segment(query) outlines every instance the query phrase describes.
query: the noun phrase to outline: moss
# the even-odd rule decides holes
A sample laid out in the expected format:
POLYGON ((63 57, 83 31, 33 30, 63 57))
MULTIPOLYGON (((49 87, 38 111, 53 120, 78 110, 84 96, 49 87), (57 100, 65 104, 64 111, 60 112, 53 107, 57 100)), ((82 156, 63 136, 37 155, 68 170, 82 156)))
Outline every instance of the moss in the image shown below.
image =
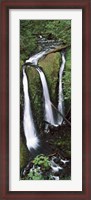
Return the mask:
POLYGON ((70 48, 66 50, 66 63, 64 71, 63 82, 63 86, 64 98, 65 112, 67 113, 68 110, 70 105, 71 105, 71 49, 70 48))
POLYGON ((40 65, 43 69, 43 71, 45 74, 47 81, 50 94, 51 100, 54 104, 57 104, 57 98, 58 90, 57 92, 58 87, 57 89, 58 81, 58 75, 60 67, 61 58, 60 53, 52 53, 48 55, 43 59, 39 61, 39 67, 40 65))
POLYGON ((26 166, 27 163, 29 159, 29 153, 26 146, 23 141, 22 137, 20 137, 20 166, 21 170, 24 166, 26 166))
POLYGON ((29 67, 31 68, 27 68, 26 72, 27 72, 29 87, 29 93, 31 104, 32 111, 34 120, 37 127, 41 128, 43 119, 43 105, 42 107, 43 103, 42 98, 43 98, 42 93, 42 88, 40 78, 38 73, 34 67, 29 67))

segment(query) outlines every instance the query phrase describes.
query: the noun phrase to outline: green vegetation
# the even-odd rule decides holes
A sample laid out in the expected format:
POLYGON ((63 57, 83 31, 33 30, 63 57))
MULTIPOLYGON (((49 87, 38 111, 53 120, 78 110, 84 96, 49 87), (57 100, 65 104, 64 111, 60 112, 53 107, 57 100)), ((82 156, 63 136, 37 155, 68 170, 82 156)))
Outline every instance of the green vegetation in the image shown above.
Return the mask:
POLYGON ((31 54, 33 54, 39 51, 40 49, 40 47, 38 45, 38 41, 39 35, 41 35, 46 38, 49 39, 55 39, 59 40, 60 39, 65 43, 70 44, 71 42, 71 20, 21 20, 20 23, 20 54, 21 58, 23 61, 27 59, 30 55, 31 54))
POLYGON ((28 181, 29 179, 32 180, 44 180, 44 178, 42 174, 41 175, 38 169, 33 169, 35 170, 30 171, 28 175, 27 176, 28 181))
POLYGON ((41 155, 36 156, 34 160, 33 161, 33 162, 35 166, 39 166, 43 169, 41 170, 48 170, 50 167, 50 162, 48 157, 43 155, 44 154, 39 154, 41 155))
MULTIPOLYGON (((20 155, 20 168, 24 167, 29 159, 29 153, 27 149, 26 145, 23 139, 22 138, 23 133, 24 135, 23 124, 23 117, 24 103, 24 99, 22 79, 23 75, 22 70, 22 66, 24 63, 26 59, 40 51, 41 51, 41 47, 38 43, 39 36, 41 35, 47 39, 62 40, 64 44, 70 45, 71 43, 71 21, 69 20, 21 20, 20 23, 20 130, 21 134, 20 155)), ((39 75, 37 71, 33 67, 29 68, 26 67, 26 73, 28 78, 29 88, 29 93, 30 97, 33 116, 39 135, 43 134, 44 128, 44 124, 43 117, 44 119, 43 100, 43 92, 41 83, 39 75)), ((44 58, 40 60, 38 64, 42 69, 45 74, 47 81, 51 100, 56 107, 57 107, 58 97, 59 70, 61 63, 61 58, 60 53, 56 52, 57 53, 52 53, 48 55, 44 58)), ((66 59, 66 63, 62 81, 63 85, 64 102, 65 108, 65 113, 67 113, 71 103, 71 51, 70 47, 68 48, 67 48, 65 53, 66 59)), ((38 168, 37 170, 37 166, 43 167, 46 172, 47 170, 48 166, 50 170, 50 163, 48 157, 47 157, 40 155, 39 156, 35 158, 33 162, 35 166, 35 170, 29 172, 27 179, 38 180, 42 180, 46 178, 44 178, 44 174, 40 174, 38 168)), ((67 137, 64 137, 62 141, 60 138, 56 141, 53 144, 58 148, 66 149, 66 151, 67 154, 69 158, 71 153, 70 150, 70 136, 68 140, 64 139, 67 137), (65 144, 63 141, 64 140, 65 140, 65 144)), ((47 179, 52 179, 48 175, 47 179)))
POLYGON ((40 78, 38 73, 34 67, 30 67, 32 68, 27 68, 26 71, 28 79, 29 87, 29 93, 31 101, 31 105, 34 119, 38 127, 41 128, 42 124, 41 122, 44 120, 42 120, 43 118, 43 112, 42 103, 43 105, 42 98, 43 98, 42 94, 42 90, 40 78))
POLYGON ((52 102, 57 105, 57 101, 58 89, 58 75, 60 67, 61 58, 60 57, 60 53, 52 53, 48 55, 43 59, 39 61, 39 66, 41 66, 43 70, 44 74, 45 73, 48 85, 48 86, 50 93, 50 97, 52 102))
POLYGON ((63 88, 64 98, 65 112, 66 114, 68 110, 70 105, 71 105, 71 50, 69 49, 67 50, 66 51, 66 65, 64 71, 64 75, 62 80, 63 84, 63 88))
MULTIPOLYGON (((20 103, 23 108, 23 100, 22 79, 22 64, 29 56, 33 54, 33 55, 40 51, 40 47, 38 43, 39 36, 41 35, 47 39, 52 39, 61 40, 68 45, 71 44, 71 20, 21 20, 20 23, 20 54, 21 62, 20 60, 21 68, 21 94, 20 99, 21 99, 20 103)), ((61 58, 60 53, 50 53, 52 54, 46 56, 45 58, 40 60, 39 64, 42 68, 45 74, 48 84, 51 100, 54 104, 56 106, 57 106, 58 96, 58 75, 61 62, 61 58)), ((42 126, 41 121, 42 118, 43 120, 43 110, 41 105, 43 104, 43 100, 42 89, 40 80, 38 72, 35 69, 31 68, 26 69, 29 82, 29 92, 31 99, 31 101, 34 117, 38 124, 38 128, 42 126)), ((66 64, 64 72, 63 81, 63 89, 65 104, 66 113, 71 103, 71 52, 70 48, 66 49, 66 64)))
POLYGON ((63 136, 62 138, 58 137, 60 138, 55 141, 52 143, 56 146, 54 147, 57 148, 61 149, 65 152, 67 157, 70 158, 71 156, 71 144, 70 135, 66 135, 68 136, 63 136))
POLYGON ((50 173, 49 175, 50 165, 50 161, 48 157, 43 154, 39 154, 41 155, 36 156, 34 160, 32 161, 33 165, 33 167, 34 168, 30 169, 30 171, 27 176, 28 181, 29 179, 32 180, 43 180, 50 179, 50 173))

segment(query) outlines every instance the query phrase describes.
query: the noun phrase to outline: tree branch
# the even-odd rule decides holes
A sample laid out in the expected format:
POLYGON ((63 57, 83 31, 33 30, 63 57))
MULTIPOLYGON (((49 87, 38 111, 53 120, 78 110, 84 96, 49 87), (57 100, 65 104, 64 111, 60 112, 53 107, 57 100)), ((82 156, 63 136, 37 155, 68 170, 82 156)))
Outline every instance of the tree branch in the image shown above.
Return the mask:
POLYGON ((51 103, 51 104, 54 108, 59 114, 60 115, 61 115, 66 122, 71 126, 71 125, 70 121, 67 120, 65 116, 64 118, 64 115, 56 108, 52 102, 51 103))

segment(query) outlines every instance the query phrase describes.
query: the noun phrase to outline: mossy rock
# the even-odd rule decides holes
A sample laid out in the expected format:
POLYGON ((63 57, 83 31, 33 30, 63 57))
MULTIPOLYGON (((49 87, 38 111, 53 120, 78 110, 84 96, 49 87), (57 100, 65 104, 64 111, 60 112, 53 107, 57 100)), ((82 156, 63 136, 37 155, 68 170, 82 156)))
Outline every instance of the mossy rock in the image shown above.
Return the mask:
POLYGON ((26 166, 29 160, 29 153, 27 148, 25 144, 25 141, 24 143, 22 137, 20 137, 20 167, 21 169, 26 166))
POLYGON ((46 77, 47 81, 50 94, 51 101, 55 104, 57 104, 58 87, 58 83, 59 79, 58 81, 59 72, 61 61, 61 57, 60 53, 56 52, 58 53, 52 53, 48 55, 44 58, 39 61, 39 66, 41 66, 46 77))

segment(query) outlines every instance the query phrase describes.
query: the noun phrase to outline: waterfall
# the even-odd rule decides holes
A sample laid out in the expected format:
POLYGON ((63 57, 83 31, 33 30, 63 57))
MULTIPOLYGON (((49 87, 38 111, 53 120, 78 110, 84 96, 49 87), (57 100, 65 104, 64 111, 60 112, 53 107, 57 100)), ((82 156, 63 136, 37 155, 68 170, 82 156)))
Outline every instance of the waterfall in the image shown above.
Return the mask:
MULTIPOLYGON (((59 112, 61 112, 64 116, 63 102, 64 101, 63 96, 62 83, 62 77, 65 65, 65 57, 63 52, 62 55, 62 62, 59 72, 59 88, 58 101, 58 108, 59 112)), ((59 115, 58 116, 58 124, 61 125, 63 121, 63 117, 59 115)))
POLYGON ((42 51, 29 58, 30 59, 26 60, 25 64, 29 63, 35 65, 37 65, 39 59, 45 55, 47 50, 46 51, 42 51))
MULTIPOLYGON (((48 130, 49 124, 54 126, 56 127, 62 124, 63 120, 63 117, 58 114, 57 115, 56 119, 55 119, 53 111, 53 108, 51 104, 50 97, 48 89, 48 87, 47 83, 46 78, 42 70, 37 66, 38 64, 38 60, 45 55, 47 50, 45 50, 31 57, 27 60, 26 61, 24 65, 31 64, 33 64, 37 70, 40 76, 42 86, 43 90, 44 104, 44 118, 47 123, 48 121, 48 124, 46 124, 45 125, 45 129, 48 130)), ((27 146, 30 151, 31 148, 36 149, 39 145, 39 140, 37 136, 37 132, 35 127, 33 118, 32 114, 31 105, 28 92, 28 82, 27 77, 25 72, 25 68, 23 68, 23 78, 24 96, 24 119, 23 123, 24 125, 24 129, 26 140, 27 146)), ((65 65, 65 57, 63 52, 62 55, 62 63, 59 72, 59 82, 58 107, 59 112, 60 112, 64 115, 63 103, 63 99, 62 82, 62 77, 65 65)))
POLYGON ((49 94, 47 83, 45 76, 42 70, 38 67, 37 70, 39 72, 42 85, 43 89, 44 104, 45 112, 45 121, 52 125, 57 126, 57 124, 56 124, 54 119, 52 107, 49 94))
POLYGON ((23 118, 24 122, 23 120, 24 127, 24 131, 26 139, 26 143, 29 150, 29 152, 32 148, 35 149, 39 146, 39 141, 37 137, 37 132, 35 128, 32 114, 31 105, 28 92, 28 82, 27 77, 25 72, 25 68, 23 68, 23 80, 24 96, 24 120, 23 118))

